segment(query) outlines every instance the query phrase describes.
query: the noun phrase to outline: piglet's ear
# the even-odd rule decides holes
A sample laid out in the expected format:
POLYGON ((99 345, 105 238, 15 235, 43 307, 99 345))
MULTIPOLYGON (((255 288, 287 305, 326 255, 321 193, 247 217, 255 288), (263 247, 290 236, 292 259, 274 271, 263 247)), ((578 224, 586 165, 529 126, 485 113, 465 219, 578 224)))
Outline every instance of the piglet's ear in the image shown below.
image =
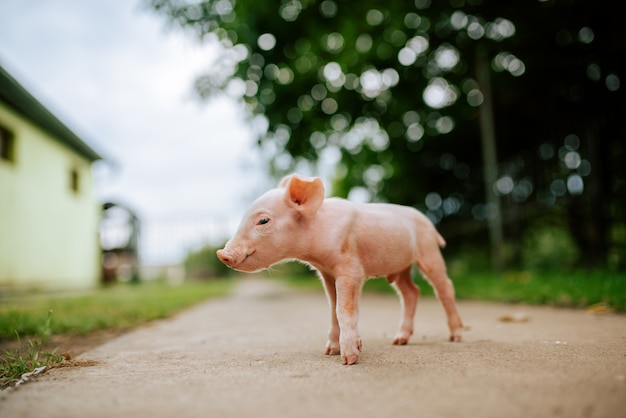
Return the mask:
POLYGON ((284 179, 280 186, 285 182, 284 186, 286 189, 285 197, 289 206, 293 207, 304 215, 311 215, 315 214, 323 202, 324 198, 324 187, 320 178, 314 177, 313 178, 296 175, 292 175, 284 179))
POLYGON ((278 187, 283 188, 285 188, 292 177, 296 176, 296 174, 292 174, 283 178, 280 182, 278 186, 278 187))

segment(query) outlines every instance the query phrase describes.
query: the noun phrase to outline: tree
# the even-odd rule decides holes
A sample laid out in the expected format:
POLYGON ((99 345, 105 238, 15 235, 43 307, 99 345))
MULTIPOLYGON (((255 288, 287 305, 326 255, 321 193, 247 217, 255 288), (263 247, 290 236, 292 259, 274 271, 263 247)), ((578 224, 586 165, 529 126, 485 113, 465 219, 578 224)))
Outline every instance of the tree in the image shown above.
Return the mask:
POLYGON ((534 214, 567 209, 570 230, 588 265, 602 264, 609 251, 610 212, 623 214, 624 167, 618 162, 623 131, 618 119, 624 111, 620 82, 624 68, 618 57, 624 52, 621 24, 605 25, 600 20, 601 2, 562 0, 540 2, 460 0, 445 2, 391 0, 387 1, 287 0, 278 3, 243 0, 213 0, 198 2, 179 0, 149 0, 150 6, 181 26, 193 29, 200 38, 212 37, 220 41, 227 49, 221 70, 198 78, 195 88, 206 98, 225 90, 239 90, 252 115, 264 115, 270 129, 259 138, 259 145, 274 152, 270 170, 278 176, 293 170, 315 172, 319 161, 336 162, 334 192, 344 196, 361 194, 365 200, 391 201, 420 207, 446 232, 463 231, 466 235, 501 214, 509 233, 520 237, 534 214), (499 165, 485 186, 478 114, 488 99, 494 105, 494 128, 499 165), (491 66, 488 76, 494 94, 488 98, 476 72, 481 50, 491 66), (499 195, 490 202, 484 197, 493 191, 499 195), (502 215, 495 204, 502 198, 502 215))

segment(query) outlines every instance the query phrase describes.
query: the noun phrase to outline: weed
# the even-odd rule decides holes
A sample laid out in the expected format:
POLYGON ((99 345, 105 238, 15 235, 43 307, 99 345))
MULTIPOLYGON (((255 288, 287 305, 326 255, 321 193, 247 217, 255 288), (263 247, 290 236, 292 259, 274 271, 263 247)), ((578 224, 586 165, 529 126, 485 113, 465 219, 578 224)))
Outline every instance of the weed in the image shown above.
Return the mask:
POLYGON ((6 350, 0 358, 0 388, 4 388, 12 385, 19 381, 21 376, 41 367, 54 365, 64 360, 63 357, 54 353, 42 351, 44 346, 51 332, 52 311, 48 311, 48 315, 38 336, 33 339, 28 339, 25 347, 22 346, 22 342, 17 331, 18 348, 14 349, 6 350))

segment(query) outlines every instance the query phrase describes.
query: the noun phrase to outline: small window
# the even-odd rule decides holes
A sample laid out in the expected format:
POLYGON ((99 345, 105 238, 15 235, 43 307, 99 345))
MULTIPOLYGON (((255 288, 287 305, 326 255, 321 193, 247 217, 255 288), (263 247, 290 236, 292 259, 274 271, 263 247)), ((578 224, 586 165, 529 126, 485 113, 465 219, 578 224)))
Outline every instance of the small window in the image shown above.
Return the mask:
POLYGON ((0 160, 10 162, 14 162, 14 137, 13 133, 3 126, 0 125, 0 160))
POLYGON ((70 172, 70 188, 73 192, 78 193, 80 189, 80 178, 78 170, 74 168, 70 172))

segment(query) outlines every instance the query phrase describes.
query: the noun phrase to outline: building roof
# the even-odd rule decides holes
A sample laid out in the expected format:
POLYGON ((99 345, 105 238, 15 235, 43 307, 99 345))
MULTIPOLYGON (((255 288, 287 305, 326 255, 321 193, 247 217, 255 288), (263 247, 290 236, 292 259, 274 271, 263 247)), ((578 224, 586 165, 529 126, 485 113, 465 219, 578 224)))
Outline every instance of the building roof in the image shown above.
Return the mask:
POLYGON ((49 134, 55 139, 91 161, 102 159, 102 157, 91 148, 47 109, 22 86, 0 65, 0 102, 4 103, 49 134))

